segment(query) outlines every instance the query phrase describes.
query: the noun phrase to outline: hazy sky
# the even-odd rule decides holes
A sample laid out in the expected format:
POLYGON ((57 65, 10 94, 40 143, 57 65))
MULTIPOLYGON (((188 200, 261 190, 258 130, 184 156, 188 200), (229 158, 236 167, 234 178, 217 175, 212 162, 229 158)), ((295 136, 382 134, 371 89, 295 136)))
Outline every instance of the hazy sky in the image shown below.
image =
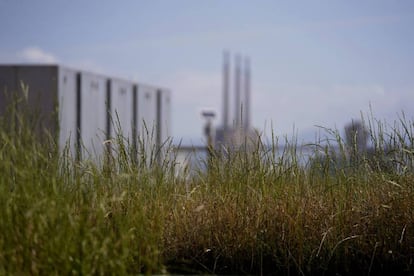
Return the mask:
POLYGON ((268 135, 271 126, 276 135, 291 134, 294 127, 304 139, 312 138, 317 125, 342 128, 350 120, 370 111, 370 104, 376 117, 392 122, 402 110, 412 119, 414 114, 414 1, 344 1, 246 1, 234 0, 182 1, 166 0, 162 1, 48 0, 0 0, 0 62, 49 62, 104 73, 170 88, 173 94, 172 105, 172 132, 175 137, 198 143, 202 137, 202 119, 199 112, 206 107, 215 109, 218 114, 216 124, 221 123, 222 49, 250 56, 252 64, 252 124, 268 135))

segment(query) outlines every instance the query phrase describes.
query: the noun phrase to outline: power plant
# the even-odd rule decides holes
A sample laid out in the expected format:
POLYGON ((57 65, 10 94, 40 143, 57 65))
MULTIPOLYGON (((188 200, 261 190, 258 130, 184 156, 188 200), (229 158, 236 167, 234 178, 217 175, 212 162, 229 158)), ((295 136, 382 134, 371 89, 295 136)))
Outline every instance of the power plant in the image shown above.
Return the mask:
POLYGON ((222 72, 223 84, 222 121, 221 126, 216 128, 215 137, 215 147, 239 147, 243 145, 255 143, 258 138, 257 133, 251 128, 251 81, 250 58, 235 54, 235 62, 233 75, 234 79, 233 86, 231 80, 231 57, 229 52, 225 51, 223 54, 223 67, 222 72), (233 110, 233 116, 230 115, 233 110), (231 93, 232 89, 234 93, 231 93), (233 105, 231 104, 233 99, 233 105))

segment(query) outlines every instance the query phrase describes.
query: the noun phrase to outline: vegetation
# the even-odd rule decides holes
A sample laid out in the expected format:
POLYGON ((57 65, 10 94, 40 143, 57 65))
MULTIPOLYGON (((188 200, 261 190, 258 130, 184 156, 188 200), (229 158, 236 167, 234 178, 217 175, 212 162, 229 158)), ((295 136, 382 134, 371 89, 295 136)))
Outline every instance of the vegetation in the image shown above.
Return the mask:
MULTIPOLYGON (((303 275, 314 274, 377 274, 387 272, 413 274, 414 242, 414 124, 403 116, 399 122, 389 129, 382 123, 371 119, 368 123, 368 134, 372 151, 358 151, 358 143, 344 143, 338 131, 328 130, 328 137, 308 146, 314 150, 314 154, 306 158, 293 138, 286 146, 278 149, 278 139, 273 136, 270 149, 259 142, 253 151, 233 151, 212 159, 208 172, 200 172, 193 177, 176 176, 174 172, 174 158, 167 158, 160 164, 131 156, 122 137, 114 138, 114 152, 101 166, 87 160, 79 162, 72 159, 68 151, 59 152, 53 136, 34 134, 33 117, 10 109, 0 124, 0 274, 53 274, 57 275, 76 274, 200 273, 265 274, 303 275)), ((138 153, 148 152, 138 140, 138 153)), ((156 152, 148 158, 157 158, 156 152)))

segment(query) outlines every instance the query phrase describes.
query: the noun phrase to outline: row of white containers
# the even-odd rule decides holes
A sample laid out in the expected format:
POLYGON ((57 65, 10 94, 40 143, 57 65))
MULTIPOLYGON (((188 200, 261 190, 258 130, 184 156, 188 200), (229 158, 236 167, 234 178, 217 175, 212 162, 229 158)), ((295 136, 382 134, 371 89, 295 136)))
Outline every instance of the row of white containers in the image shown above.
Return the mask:
POLYGON ((28 99, 30 105, 38 104, 43 115, 58 111, 58 127, 54 126, 51 119, 49 127, 54 133, 58 128, 58 142, 61 150, 68 146, 72 156, 78 159, 101 159, 103 153, 110 142, 116 137, 122 136, 126 144, 132 145, 138 141, 145 142, 145 154, 150 154, 151 151, 159 149, 169 136, 170 124, 170 91, 165 89, 83 71, 75 70, 57 65, 0 65, 0 89, 5 90, 0 92, 0 111, 4 112, 7 105, 6 94, 22 91, 21 84, 27 85, 29 90, 28 99))

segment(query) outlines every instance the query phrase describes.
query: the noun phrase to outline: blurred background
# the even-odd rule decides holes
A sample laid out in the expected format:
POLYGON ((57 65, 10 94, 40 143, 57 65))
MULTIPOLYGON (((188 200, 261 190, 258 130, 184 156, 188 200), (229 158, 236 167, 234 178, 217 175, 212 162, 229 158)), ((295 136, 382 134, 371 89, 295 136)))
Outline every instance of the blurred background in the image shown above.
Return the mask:
POLYGON ((279 136, 297 134, 300 141, 313 141, 319 126, 342 129, 350 120, 372 111, 376 118, 393 122, 403 110, 408 118, 412 117, 414 109, 414 1, 239 1, 235 0, 187 1, 132 1, 76 0, 68 1, 46 0, 0 0, 0 63, 55 63, 100 73, 108 74, 146 83, 152 83, 171 89, 171 130, 175 143, 181 142, 185 145, 205 145, 203 130, 205 121, 201 115, 202 109, 214 110, 217 115, 212 124, 219 125, 222 120, 223 50, 229 51, 233 67, 235 54, 250 57, 251 81, 251 125, 268 138, 272 131, 279 136))

